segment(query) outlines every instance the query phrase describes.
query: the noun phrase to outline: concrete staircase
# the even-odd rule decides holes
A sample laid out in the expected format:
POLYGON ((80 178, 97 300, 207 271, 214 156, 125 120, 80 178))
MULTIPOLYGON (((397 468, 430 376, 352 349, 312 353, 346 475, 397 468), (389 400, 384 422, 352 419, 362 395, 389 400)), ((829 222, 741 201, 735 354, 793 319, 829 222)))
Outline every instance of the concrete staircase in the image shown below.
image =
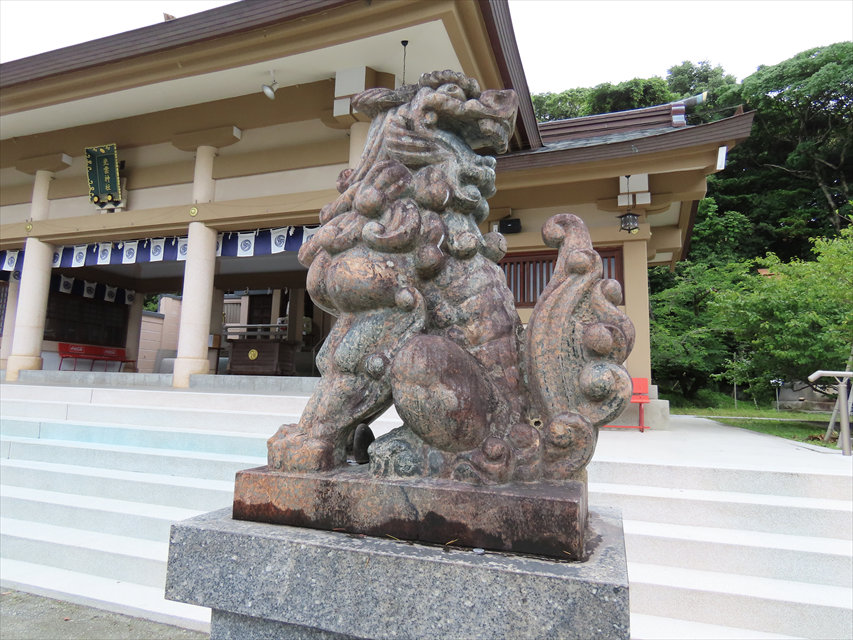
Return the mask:
MULTIPOLYGON (((298 419, 314 381, 202 376, 194 379, 190 392, 167 389, 168 381, 104 375, 85 380, 85 387, 64 372, 32 372, 18 383, 0 385, 0 537, 0 577, 6 586, 201 630, 208 628, 208 610, 162 599, 170 523, 230 504, 236 470, 265 464, 265 441, 281 423, 298 419)), ((792 443, 703 422, 676 418, 668 431, 604 431, 590 469, 590 504, 614 505, 623 508, 631 585, 632 633, 634 638, 846 638, 853 634, 853 486, 848 459, 827 450, 791 447, 792 443), (739 452, 750 448, 750 458, 722 460, 721 433, 738 435, 739 452), (765 452, 770 463, 755 464, 757 450, 765 452)), ((376 424, 380 433, 400 423, 392 411, 376 424)))
POLYGON ((853 638, 853 481, 849 459, 834 451, 716 425, 706 420, 674 416, 671 422, 682 426, 671 432, 603 432, 598 452, 589 468, 590 503, 619 506, 623 514, 630 584, 632 638, 645 638, 853 638), (726 455, 724 438, 730 438, 736 454, 726 455), (666 451, 680 437, 679 451, 666 451), (748 450, 752 457, 737 458, 748 450), (715 431, 718 437, 705 442, 715 431))

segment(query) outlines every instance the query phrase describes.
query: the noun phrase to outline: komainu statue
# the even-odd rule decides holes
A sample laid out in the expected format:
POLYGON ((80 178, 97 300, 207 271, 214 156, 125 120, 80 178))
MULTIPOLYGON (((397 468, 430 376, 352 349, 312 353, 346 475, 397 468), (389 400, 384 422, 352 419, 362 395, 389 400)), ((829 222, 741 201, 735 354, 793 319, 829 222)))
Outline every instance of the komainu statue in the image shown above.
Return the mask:
POLYGON ((487 199, 495 193, 495 158, 474 151, 506 152, 518 105, 514 91, 481 91, 476 81, 452 70, 424 74, 416 85, 368 90, 354 98, 354 108, 373 119, 360 165, 342 172, 337 185, 340 196, 320 211, 321 229, 300 249, 299 260, 309 268, 306 285, 314 303, 338 318, 316 361, 322 377, 298 424, 285 425, 268 441, 270 471, 326 471, 345 464, 347 447, 359 425, 368 424, 393 404, 405 424, 374 441, 369 450, 370 472, 376 476, 444 478, 481 485, 575 478, 588 462, 596 444, 597 428, 622 412, 631 390, 631 380, 622 365, 634 342, 633 325, 615 306, 622 301, 619 283, 602 279, 602 263, 580 218, 565 213, 550 218, 542 231, 546 245, 560 249, 553 276, 541 295, 526 329, 522 326, 504 275, 497 263, 507 251, 504 237, 498 233, 482 234, 479 227, 489 214, 487 199))

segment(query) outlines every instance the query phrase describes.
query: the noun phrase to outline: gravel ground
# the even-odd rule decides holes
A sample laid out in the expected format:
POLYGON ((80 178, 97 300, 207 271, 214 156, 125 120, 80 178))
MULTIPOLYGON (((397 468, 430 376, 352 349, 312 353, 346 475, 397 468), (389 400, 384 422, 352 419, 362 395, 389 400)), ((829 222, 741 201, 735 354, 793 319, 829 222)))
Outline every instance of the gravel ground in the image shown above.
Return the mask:
POLYGON ((98 609, 11 590, 3 590, 0 594, 0 639, 5 640, 205 640, 210 636, 206 634, 98 609))

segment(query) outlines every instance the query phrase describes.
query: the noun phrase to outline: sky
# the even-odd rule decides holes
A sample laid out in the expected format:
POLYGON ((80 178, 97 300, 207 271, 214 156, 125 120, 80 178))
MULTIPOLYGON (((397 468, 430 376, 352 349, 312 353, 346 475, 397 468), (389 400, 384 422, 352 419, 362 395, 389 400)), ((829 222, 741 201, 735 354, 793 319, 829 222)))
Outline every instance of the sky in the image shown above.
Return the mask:
MULTIPOLYGON (((853 0, 509 0, 518 45, 531 93, 591 86, 604 82, 616 83, 637 77, 666 76, 667 69, 685 60, 697 62, 705 59, 741 80, 763 65, 774 65, 805 49, 853 39, 853 0)), ((0 63, 161 22, 165 13, 180 17, 226 4, 233 0, 0 0, 0 63)))

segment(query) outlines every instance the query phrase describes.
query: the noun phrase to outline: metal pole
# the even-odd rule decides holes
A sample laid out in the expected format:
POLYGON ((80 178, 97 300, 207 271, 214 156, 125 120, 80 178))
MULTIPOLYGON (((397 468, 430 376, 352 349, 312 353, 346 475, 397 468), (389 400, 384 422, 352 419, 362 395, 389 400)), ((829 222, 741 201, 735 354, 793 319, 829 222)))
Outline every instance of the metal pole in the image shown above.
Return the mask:
POLYGON ((823 442, 829 442, 833 431, 839 407, 840 397, 838 397, 836 402, 834 406, 830 421, 826 432, 823 438, 823 442))
POLYGON ((847 400, 847 380, 843 378, 839 380, 838 389, 838 398, 840 406, 840 425, 839 444, 842 449, 843 455, 847 456, 851 455, 850 425, 849 420, 849 414, 847 400))
MULTIPOLYGON (((840 395, 833 409, 832 415, 827 430, 823 439, 824 442, 829 442, 833 431, 836 418, 839 409, 840 395)), ((846 370, 849 371, 853 368, 853 348, 851 348, 851 352, 846 365, 846 370)), ((848 411, 848 417, 849 415, 849 409, 848 411)))
POLYGON ((780 411, 779 404, 779 387, 777 386, 775 390, 776 392, 776 411, 778 412, 780 411))

